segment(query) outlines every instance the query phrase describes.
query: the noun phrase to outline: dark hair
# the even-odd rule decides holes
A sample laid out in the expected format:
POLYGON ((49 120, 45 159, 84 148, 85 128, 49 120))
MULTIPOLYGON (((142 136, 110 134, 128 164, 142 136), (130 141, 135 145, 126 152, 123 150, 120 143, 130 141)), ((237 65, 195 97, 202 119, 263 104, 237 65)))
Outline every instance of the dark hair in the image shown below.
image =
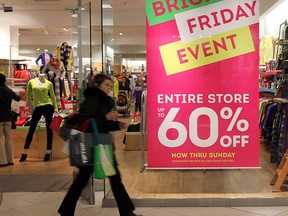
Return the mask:
POLYGON ((6 78, 4 74, 0 73, 0 85, 1 85, 5 84, 6 80, 6 78))
POLYGON ((108 76, 104 74, 96 74, 93 78, 92 83, 96 85, 98 87, 106 80, 110 80, 112 83, 112 79, 108 76))

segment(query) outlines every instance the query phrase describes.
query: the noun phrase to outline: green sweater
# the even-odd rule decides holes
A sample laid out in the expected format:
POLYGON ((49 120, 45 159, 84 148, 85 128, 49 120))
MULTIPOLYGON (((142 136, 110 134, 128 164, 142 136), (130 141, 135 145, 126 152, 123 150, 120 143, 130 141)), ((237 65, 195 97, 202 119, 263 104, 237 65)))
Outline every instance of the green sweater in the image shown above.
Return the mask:
POLYGON ((38 78, 33 78, 35 79, 32 79, 28 82, 27 87, 26 94, 27 92, 27 99, 28 101, 32 101, 34 110, 37 106, 38 107, 46 105, 52 105, 54 106, 54 110, 57 110, 58 112, 58 108, 54 91, 53 85, 49 80, 45 79, 45 81, 41 87, 39 87, 39 82, 40 82, 38 78))

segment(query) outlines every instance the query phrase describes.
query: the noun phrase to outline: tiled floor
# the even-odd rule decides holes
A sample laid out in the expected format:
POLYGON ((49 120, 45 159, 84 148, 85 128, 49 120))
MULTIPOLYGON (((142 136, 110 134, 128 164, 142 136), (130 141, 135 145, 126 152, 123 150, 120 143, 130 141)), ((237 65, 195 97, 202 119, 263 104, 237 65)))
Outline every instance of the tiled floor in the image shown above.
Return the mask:
MULTIPOLYGON (((2 203, 0 206, 0 216, 58 216, 57 210, 66 192, 20 192, 8 193, 4 192, 2 203)), ((236 207, 157 207, 140 207, 136 209, 136 213, 146 216, 288 216, 288 201, 286 206, 236 207)), ((6 167, 1 169, 1 174, 36 174, 48 173, 63 174, 71 174, 73 168, 69 166, 68 159, 61 160, 55 159, 48 163, 43 163, 37 159, 29 158, 28 162, 19 164, 17 159, 15 159, 15 166, 6 167)), ((123 174, 124 184, 129 187, 129 193, 131 197, 144 197, 145 191, 139 196, 131 196, 135 190, 139 193, 134 187, 141 185, 143 181, 137 182, 130 178, 132 172, 134 176, 139 172, 140 163, 136 159, 141 160, 140 151, 138 154, 123 150, 123 146, 122 141, 125 133, 121 131, 116 133, 117 157, 120 162, 121 173, 123 174)), ((96 192, 96 205, 89 205, 80 201, 78 204, 75 216, 119 216, 117 208, 101 208, 102 202, 103 192, 96 192)), ((273 175, 275 167, 271 171, 267 171, 261 174, 262 178, 266 176, 263 180, 265 184, 261 190, 263 192, 271 191, 271 187, 269 183, 273 175)), ((215 175, 219 172, 214 171, 212 172, 205 172, 206 178, 213 188, 215 188, 216 181, 210 181, 214 176, 209 176, 211 173, 215 175)), ((163 171, 159 178, 156 174, 157 188, 166 183, 163 171)), ((142 174, 141 179, 146 177, 153 178, 151 172, 146 171, 142 174)), ((166 184, 167 188, 161 187, 162 191, 170 191, 170 184, 166 184)), ((196 179, 194 175, 205 175, 198 171, 192 175, 194 181, 196 179)), ((227 181, 227 175, 225 171, 220 173, 227 181)), ((241 182, 238 175, 231 175, 237 178, 237 182, 241 182)), ((150 184, 145 189, 155 189, 150 184)), ((263 163, 262 166, 267 168, 269 166, 263 163)), ((260 184, 259 178, 255 184, 260 184)), ((245 198, 249 198, 249 193, 247 193, 245 198)), ((282 192, 283 196, 288 196, 288 195, 282 192)), ((131 119, 125 119, 129 123, 131 119)), ((183 177, 188 173, 182 173, 183 177)), ((170 175, 172 171, 166 173, 170 175)), ((247 171, 240 171, 242 173, 247 171)), ((251 180, 251 176, 248 178, 251 180)), ((1 204, 1 196, 0 201, 1 204)))
MULTIPOLYGON (((0 216, 57 216, 57 210, 65 194, 64 192, 36 192, 23 193, 18 192, 16 193, 4 193, 2 204, 0 207, 0 216)), ((149 207, 145 208, 141 207, 136 209, 136 213, 146 216, 277 216, 288 216, 288 206, 283 206, 281 207, 176 207, 162 207, 153 208, 149 207)), ((75 215, 76 216, 119 216, 117 208, 101 208, 101 201, 103 192, 96 192, 96 205, 89 205, 79 201, 75 215)))

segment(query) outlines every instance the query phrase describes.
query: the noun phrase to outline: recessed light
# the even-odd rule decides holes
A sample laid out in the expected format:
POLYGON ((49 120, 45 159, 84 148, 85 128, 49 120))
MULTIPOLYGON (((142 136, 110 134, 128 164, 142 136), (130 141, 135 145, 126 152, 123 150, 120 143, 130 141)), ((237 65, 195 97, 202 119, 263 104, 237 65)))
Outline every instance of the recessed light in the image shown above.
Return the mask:
POLYGON ((124 34, 120 32, 119 35, 123 36, 122 35, 124 34))
POLYGON ((105 9, 112 9, 112 5, 108 3, 104 3, 103 5, 102 3, 102 8, 105 9))

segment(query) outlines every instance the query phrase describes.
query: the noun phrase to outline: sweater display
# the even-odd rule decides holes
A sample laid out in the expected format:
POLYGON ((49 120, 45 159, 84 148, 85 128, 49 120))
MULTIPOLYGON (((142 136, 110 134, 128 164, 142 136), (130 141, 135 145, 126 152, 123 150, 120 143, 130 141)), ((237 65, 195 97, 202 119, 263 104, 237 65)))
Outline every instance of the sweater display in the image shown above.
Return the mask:
POLYGON ((27 99, 28 101, 32 101, 33 107, 34 109, 38 107, 48 105, 52 105, 54 106, 54 110, 58 110, 58 108, 55 95, 54 93, 53 84, 48 80, 46 78, 42 86, 39 86, 39 84, 40 80, 37 78, 33 78, 35 79, 30 80, 27 85, 27 91, 26 89, 27 95, 27 99))

